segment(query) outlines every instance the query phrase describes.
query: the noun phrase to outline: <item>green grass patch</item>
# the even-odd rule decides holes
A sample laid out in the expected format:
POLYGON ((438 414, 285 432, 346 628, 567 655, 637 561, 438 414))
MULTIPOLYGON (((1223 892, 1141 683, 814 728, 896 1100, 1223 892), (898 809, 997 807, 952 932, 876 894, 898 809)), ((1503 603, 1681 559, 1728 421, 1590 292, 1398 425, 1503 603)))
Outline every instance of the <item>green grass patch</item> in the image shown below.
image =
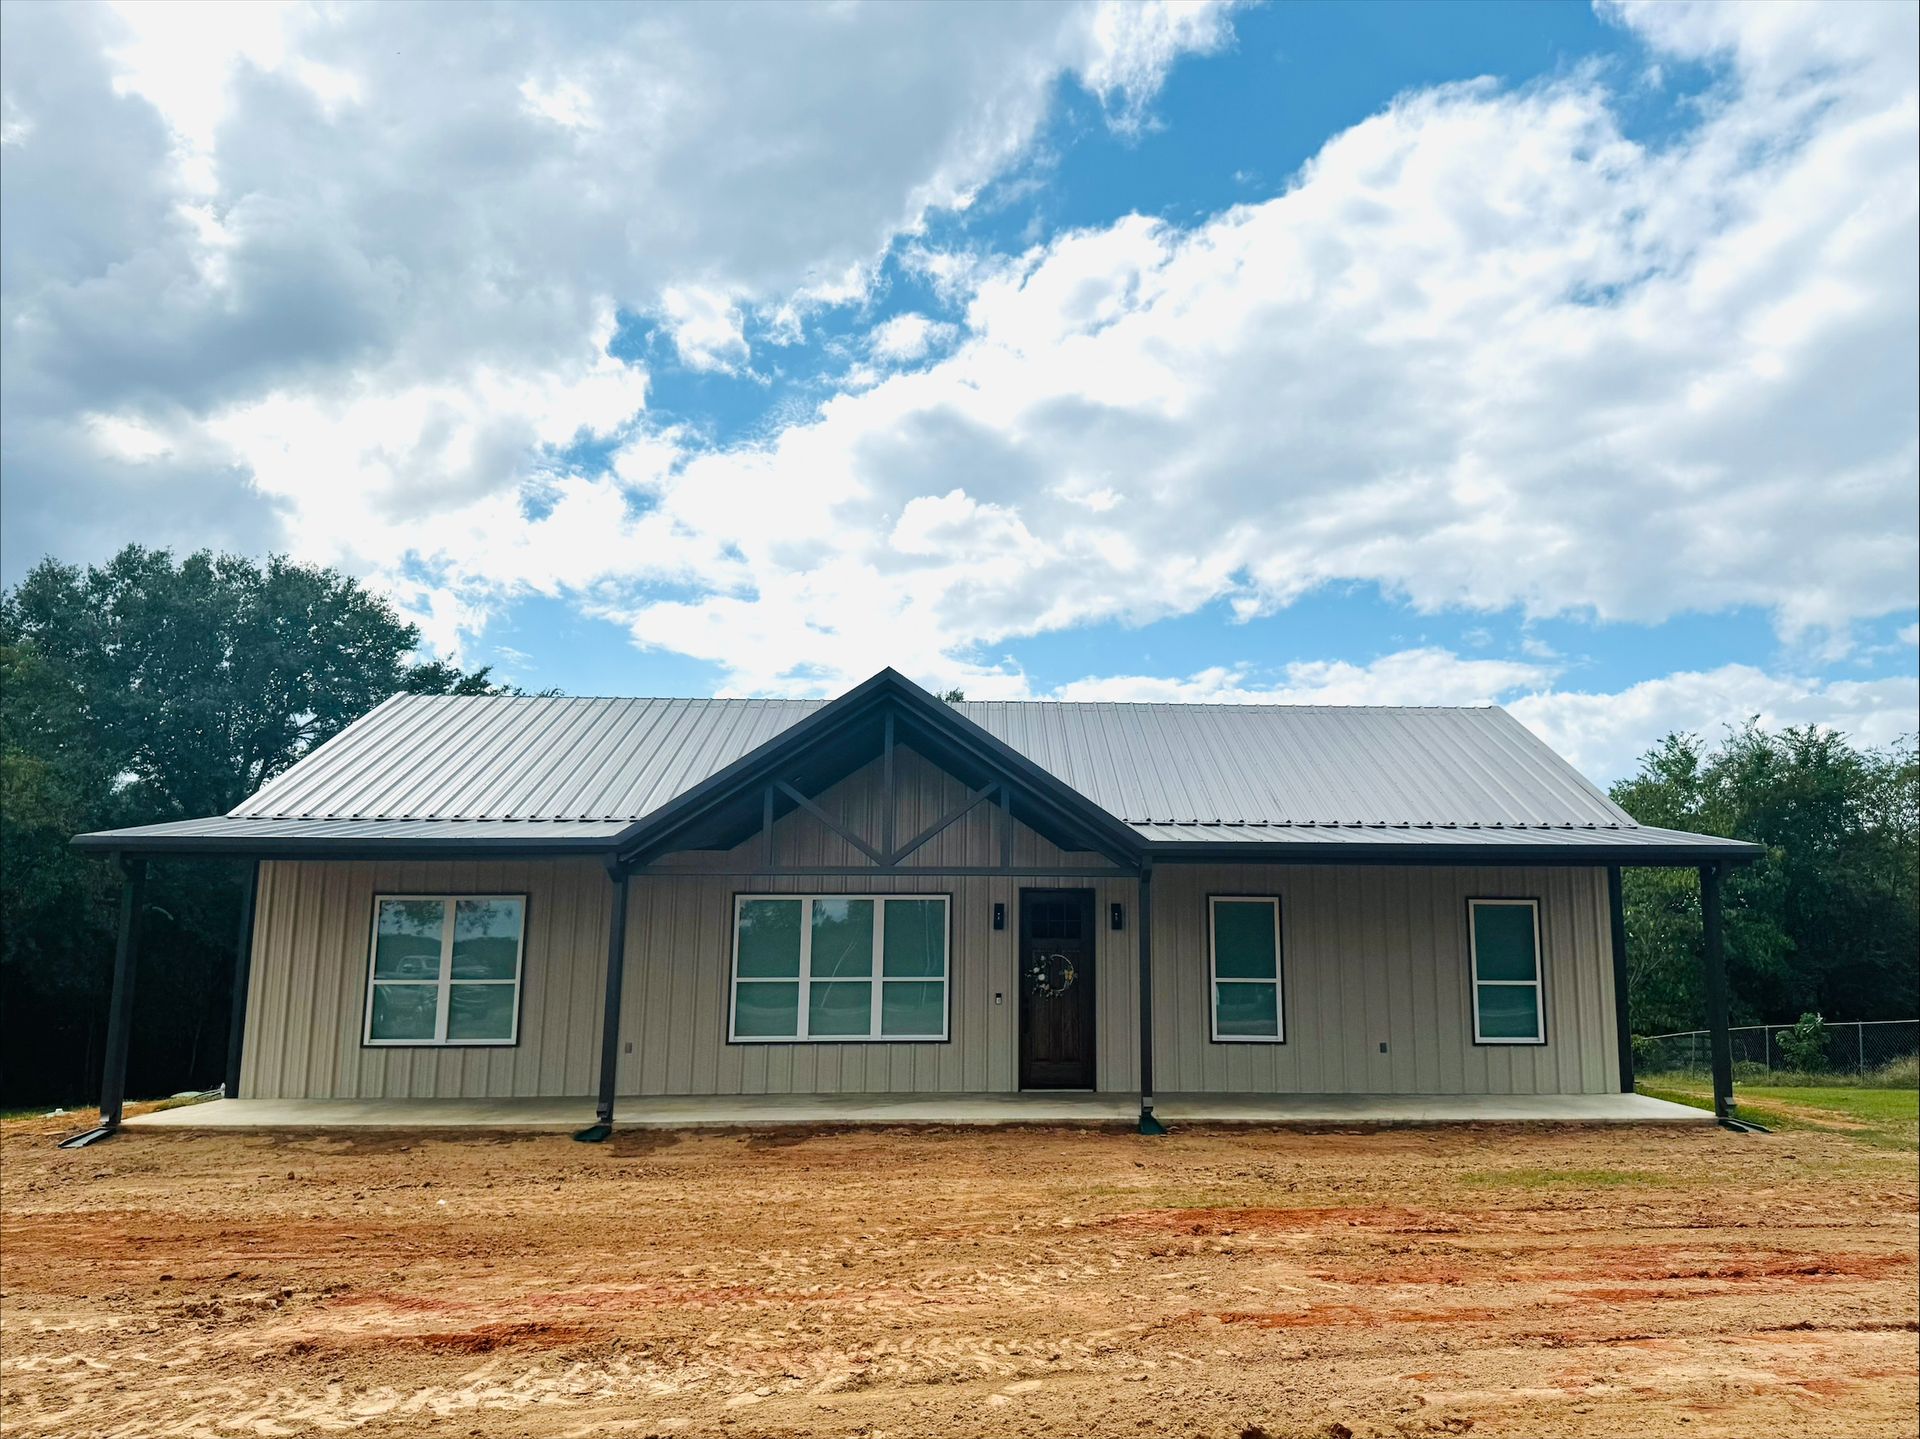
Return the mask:
POLYGON ((1672 1182, 1672 1176, 1655 1171, 1635 1170, 1543 1168, 1514 1168, 1472 1172, 1462 1175, 1461 1182, 1467 1185, 1532 1190, 1556 1188, 1582 1188, 1664 1184, 1672 1182))
MULTIPOLYGON (((1777 1085, 1736 1084, 1735 1095, 1738 1116, 1776 1130, 1838 1133, 1881 1147, 1920 1150, 1920 1090, 1905 1088, 1872 1088, 1850 1084, 1818 1085, 1793 1083, 1777 1085)), ((1691 1076, 1650 1076, 1635 1088, 1649 1096, 1711 1110, 1711 1082, 1691 1076)))

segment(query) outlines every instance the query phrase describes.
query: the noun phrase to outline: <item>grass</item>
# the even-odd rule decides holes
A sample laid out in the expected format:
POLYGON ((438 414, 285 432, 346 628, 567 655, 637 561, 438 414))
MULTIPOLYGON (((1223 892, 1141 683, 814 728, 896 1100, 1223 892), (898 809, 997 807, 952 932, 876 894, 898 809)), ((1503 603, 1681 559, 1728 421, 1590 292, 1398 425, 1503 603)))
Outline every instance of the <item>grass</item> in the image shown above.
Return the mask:
POLYGON ((1665 1184, 1671 1182, 1672 1176, 1655 1171, 1624 1169, 1515 1168, 1474 1172, 1462 1175, 1461 1183, 1474 1186, 1527 1189, 1578 1188, 1665 1184))
MULTIPOLYGON (((1793 1082, 1768 1084, 1735 1083, 1737 1114, 1772 1129, 1826 1132, 1846 1135, 1879 1147, 1912 1150, 1920 1149, 1920 1088, 1807 1083, 1798 1075, 1793 1082)), ((1635 1087, 1641 1092, 1660 1099, 1711 1109, 1711 1081, 1699 1075, 1647 1075, 1635 1087)))

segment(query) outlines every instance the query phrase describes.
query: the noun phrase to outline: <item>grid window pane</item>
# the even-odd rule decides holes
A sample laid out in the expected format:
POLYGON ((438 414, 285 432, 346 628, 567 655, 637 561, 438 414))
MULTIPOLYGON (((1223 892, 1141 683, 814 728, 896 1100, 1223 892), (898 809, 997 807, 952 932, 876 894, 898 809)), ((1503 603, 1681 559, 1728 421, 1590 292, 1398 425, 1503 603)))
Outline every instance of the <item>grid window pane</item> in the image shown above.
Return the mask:
POLYGON ((945 903, 939 900, 889 899, 884 907, 883 972, 888 977, 908 976, 915 977, 944 975, 946 966, 946 944, 945 903))
POLYGON ((797 899, 754 899, 741 902, 738 923, 738 974, 743 978, 762 977, 797 978, 800 970, 802 901, 797 899))
POLYGON ((866 978, 872 974, 874 929, 874 900, 832 898, 812 900, 810 974, 815 978, 866 978))
POLYGON ((808 1031, 811 1036, 839 1037, 868 1035, 871 1029, 872 981, 845 982, 816 982, 809 986, 808 1031))
POLYGON ((504 898, 500 899, 461 899, 456 901, 450 975, 455 980, 513 980, 517 977, 523 901, 504 898))
POLYGON ((517 986, 509 983, 457 983, 450 986, 447 1034, 448 1040, 507 1040, 512 1039, 517 986))
POLYGON ((373 999, 369 1033, 374 1040, 435 1040, 439 986, 435 984, 390 984, 376 983, 373 987, 373 999))
POLYGON ((1480 980, 1503 980, 1532 981, 1538 978, 1534 928, 1534 907, 1530 904, 1475 904, 1473 908, 1476 976, 1480 980))
POLYGON ((757 1038, 794 1037, 798 1034, 798 982, 742 982, 736 986, 734 1020, 736 1036, 757 1038))
POLYGON ((882 985, 882 1034, 889 1036, 939 1036, 944 1028, 945 984, 939 981, 893 981, 882 985))
POLYGON ((1278 961, 1275 930, 1275 906, 1269 901, 1215 900, 1213 911, 1215 976, 1224 979, 1276 979, 1278 961))
POLYGON ((1223 1037, 1276 1037, 1278 1033, 1278 984, 1241 982, 1216 984, 1216 1033, 1223 1037))
POLYGON ((377 979, 438 979, 446 908, 443 900, 433 899, 381 900, 376 929, 373 975, 377 979))
POLYGON ((1538 988, 1533 985, 1484 984, 1477 987, 1480 1036, 1487 1039, 1538 1038, 1539 1032, 1538 988))

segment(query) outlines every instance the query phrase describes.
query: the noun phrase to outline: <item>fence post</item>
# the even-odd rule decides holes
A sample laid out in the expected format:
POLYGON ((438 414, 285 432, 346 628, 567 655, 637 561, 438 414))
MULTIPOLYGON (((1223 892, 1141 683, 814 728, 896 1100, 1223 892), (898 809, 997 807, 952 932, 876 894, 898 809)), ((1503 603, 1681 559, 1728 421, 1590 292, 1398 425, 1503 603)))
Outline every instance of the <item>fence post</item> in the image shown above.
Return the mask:
POLYGON ((1857 1046, 1858 1063, 1857 1068, 1858 1073, 1864 1074, 1865 1070, 1864 1055, 1864 1022, 1856 1022, 1857 1046))

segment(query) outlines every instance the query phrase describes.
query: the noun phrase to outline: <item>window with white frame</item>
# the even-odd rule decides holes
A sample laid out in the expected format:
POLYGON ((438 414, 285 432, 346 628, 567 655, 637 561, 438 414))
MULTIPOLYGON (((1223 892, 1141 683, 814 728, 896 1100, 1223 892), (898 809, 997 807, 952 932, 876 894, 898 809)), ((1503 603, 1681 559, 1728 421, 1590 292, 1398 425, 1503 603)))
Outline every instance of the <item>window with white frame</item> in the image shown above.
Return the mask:
POLYGON ((510 1045, 516 1042, 522 961, 525 896, 384 895, 375 897, 364 1042, 376 1046, 464 1045, 510 1045))
POLYGON ((736 1042, 946 1040, 948 1032, 948 898, 944 896, 823 896, 745 895, 736 896, 729 1039, 736 1042))
POLYGON ((1210 980, 1212 991, 1212 1039, 1216 1042, 1284 1042, 1279 899, 1271 896, 1210 896, 1209 901, 1210 980))
POLYGON ((1545 1044, 1541 975, 1538 901, 1533 899, 1470 899, 1469 906, 1474 1041, 1481 1044, 1545 1044))

